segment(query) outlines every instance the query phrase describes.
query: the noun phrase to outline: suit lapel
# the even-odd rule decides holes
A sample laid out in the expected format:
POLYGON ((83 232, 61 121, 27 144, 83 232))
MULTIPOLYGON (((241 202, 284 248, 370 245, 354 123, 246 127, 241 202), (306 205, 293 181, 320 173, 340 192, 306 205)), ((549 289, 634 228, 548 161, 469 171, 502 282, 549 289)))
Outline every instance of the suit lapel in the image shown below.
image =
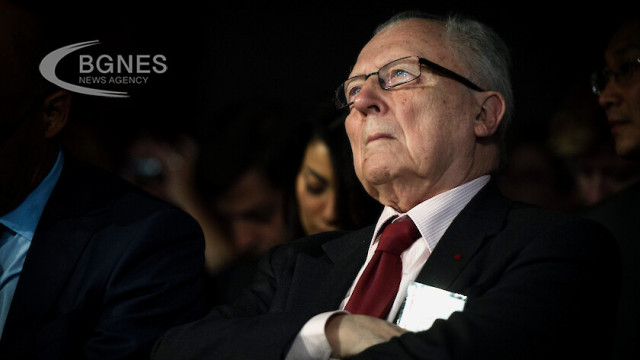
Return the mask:
POLYGON ((60 179, 46 205, 30 246, 8 316, 2 340, 5 344, 9 342, 14 349, 26 346, 41 324, 42 320, 52 308, 72 271, 78 259, 90 238, 89 229, 81 214, 86 212, 85 203, 79 204, 71 200, 72 197, 82 198, 87 184, 78 183, 68 166, 65 157, 65 165, 60 179))
MULTIPOLYGON (((511 202, 501 195, 494 181, 490 181, 470 202, 454 220, 441 239, 416 279, 418 282, 445 289, 450 287, 486 239, 499 231, 503 226, 511 202)), ((327 257, 314 257, 304 253, 299 255, 288 304, 295 307, 295 304, 305 304, 300 310, 321 312, 337 309, 365 260, 373 233, 374 227, 372 226, 329 241, 322 245, 327 257)))
POLYGON ((416 279, 418 282, 444 289, 449 289, 455 280, 486 239, 499 231, 502 227, 511 202, 500 194, 494 181, 490 181, 469 203, 454 220, 441 239, 416 279))
POLYGON ((366 258, 374 227, 372 226, 345 235, 327 242, 321 246, 327 257, 313 257, 304 253, 298 255, 295 278, 293 280, 291 295, 287 302, 292 306, 303 305, 299 310, 319 312, 336 310, 343 299, 366 258), (311 309, 310 305, 315 303, 315 307, 311 309), (316 279, 310 282, 309 279, 316 279))

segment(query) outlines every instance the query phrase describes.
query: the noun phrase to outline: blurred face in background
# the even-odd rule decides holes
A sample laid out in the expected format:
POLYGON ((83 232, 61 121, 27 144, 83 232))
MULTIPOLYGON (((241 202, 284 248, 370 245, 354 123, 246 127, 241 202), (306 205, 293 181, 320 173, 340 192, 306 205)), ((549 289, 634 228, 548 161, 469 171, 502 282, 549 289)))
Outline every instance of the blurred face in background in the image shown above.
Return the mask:
POLYGON ((605 53, 606 66, 611 72, 609 79, 599 96, 599 103, 606 111, 612 134, 615 139, 615 147, 618 154, 629 158, 640 159, 640 21, 633 21, 620 28, 610 41, 605 53))
POLYGON ((301 167, 296 178, 296 195, 301 223, 305 234, 309 235, 326 231, 337 230, 336 199, 336 177, 333 171, 330 155, 330 151, 326 144, 319 140, 314 140, 309 143, 306 149, 301 167))
POLYGON ((577 159, 575 164, 576 178, 576 184, 578 188, 582 203, 585 205, 593 205, 619 192, 629 186, 640 180, 640 168, 637 162, 616 155, 614 151, 607 148, 600 153, 589 156, 584 156, 577 159))
POLYGON ((230 239, 236 252, 242 256, 259 256, 274 246, 286 240, 286 229, 284 213, 284 203, 282 192, 271 185, 265 175, 257 170, 249 170, 224 194, 215 203, 215 207, 222 221, 223 228, 230 239))

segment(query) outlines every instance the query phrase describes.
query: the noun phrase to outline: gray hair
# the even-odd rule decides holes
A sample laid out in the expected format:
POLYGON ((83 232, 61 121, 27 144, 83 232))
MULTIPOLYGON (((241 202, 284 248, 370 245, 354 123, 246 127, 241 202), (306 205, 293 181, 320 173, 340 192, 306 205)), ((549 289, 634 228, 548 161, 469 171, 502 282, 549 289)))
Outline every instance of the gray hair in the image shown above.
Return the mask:
POLYGON ((469 71, 470 80, 487 90, 497 91, 503 95, 506 103, 506 111, 497 132, 502 155, 504 160, 504 138, 507 127, 511 120, 514 108, 514 98, 510 75, 511 69, 511 57, 509 48, 501 37, 490 27, 476 20, 456 14, 445 16, 440 16, 418 11, 405 11, 395 15, 375 29, 374 35, 385 29, 405 20, 416 19, 423 19, 440 23, 445 27, 445 40, 453 51, 454 55, 469 71))

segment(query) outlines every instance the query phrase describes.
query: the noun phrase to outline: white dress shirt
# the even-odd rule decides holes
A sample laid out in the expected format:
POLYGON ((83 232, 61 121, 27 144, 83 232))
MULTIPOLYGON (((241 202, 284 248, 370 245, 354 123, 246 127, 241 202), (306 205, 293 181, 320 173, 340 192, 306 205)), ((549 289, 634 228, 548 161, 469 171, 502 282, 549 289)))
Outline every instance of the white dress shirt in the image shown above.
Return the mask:
POLYGON ((306 323, 298 334, 287 355, 286 360, 302 359, 323 360, 329 359, 332 351, 325 334, 325 325, 330 316, 338 312, 343 312, 356 284, 376 249, 381 228, 390 218, 398 216, 398 220, 406 216, 410 217, 416 225, 421 235, 401 256, 403 266, 402 277, 397 295, 387 318, 391 322, 395 318, 405 298, 408 285, 415 280, 430 255, 447 229, 459 213, 490 179, 490 175, 485 175, 424 201, 404 214, 399 213, 389 206, 385 207, 377 223, 366 260, 340 305, 340 310, 319 314, 312 318, 306 323))

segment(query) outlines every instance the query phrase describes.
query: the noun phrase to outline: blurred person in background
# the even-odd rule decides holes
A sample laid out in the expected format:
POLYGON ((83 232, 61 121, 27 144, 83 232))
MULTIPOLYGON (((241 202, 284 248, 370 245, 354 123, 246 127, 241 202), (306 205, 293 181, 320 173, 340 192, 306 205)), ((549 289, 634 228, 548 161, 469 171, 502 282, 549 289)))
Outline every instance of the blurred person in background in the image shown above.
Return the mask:
POLYGON ((580 87, 571 91, 551 120, 546 144, 553 154, 561 159, 572 178, 574 183, 574 210, 600 203, 640 180, 640 163, 618 156, 615 151, 614 139, 609 131, 606 116, 588 89, 580 87))
POLYGON ((352 154, 344 126, 344 122, 347 114, 336 110, 330 102, 327 106, 321 107, 306 125, 304 156, 296 177, 295 194, 299 221, 293 223, 298 226, 295 237, 334 230, 354 230, 369 224, 375 223, 382 210, 382 206, 367 194, 354 171, 352 154))
MULTIPOLYGON (((275 245, 290 241, 294 237, 291 223, 295 217, 293 190, 297 168, 302 156, 297 125, 291 111, 276 103, 267 101, 255 101, 249 106, 229 103, 217 113, 214 120, 205 122, 195 138, 199 149, 199 155, 195 165, 195 181, 202 205, 211 216, 212 223, 219 230, 215 241, 230 247, 230 256, 225 263, 210 271, 212 280, 209 288, 213 303, 225 303, 234 298, 253 278, 259 257, 275 245)), ((218 254, 211 252, 207 257, 214 257, 218 254)))
POLYGON ((32 8, 23 8, 10 1, 0 1, 0 270, 0 359, 143 359, 148 357, 153 343, 167 329, 202 316, 205 310, 204 293, 204 241, 201 229, 193 218, 172 204, 150 195, 113 174, 76 158, 65 146, 60 137, 70 122, 81 119, 71 117, 72 94, 45 81, 38 70, 41 59, 56 47, 51 41, 65 41, 57 31, 59 18, 47 11, 46 16, 32 8))
POLYGON ((154 132, 147 129, 141 129, 131 139, 124 148, 124 156, 118 169, 120 176, 150 193, 173 203, 193 216, 199 223, 204 233, 206 244, 205 250, 206 268, 207 273, 212 276, 235 259, 235 253, 230 243, 224 235, 212 212, 206 205, 196 184, 196 167, 200 149, 193 133, 188 131, 178 131, 173 134, 154 132))
POLYGON ((296 168, 300 160, 299 140, 296 125, 290 112, 274 102, 264 101, 241 107, 236 104, 227 104, 211 118, 203 119, 193 127, 177 124, 167 129, 142 128, 128 144, 120 171, 121 176, 153 194, 174 203, 192 215, 201 224, 206 240, 205 258, 206 272, 210 276, 207 291, 210 304, 224 303, 234 298, 253 276, 257 258, 275 245, 291 240, 293 236, 292 225, 297 218, 294 207, 293 187, 296 168))
MULTIPOLYGON (((616 152, 620 157, 640 164, 640 18, 635 11, 626 14, 620 13, 603 47, 604 64, 601 70, 592 74, 592 91, 597 95, 599 104, 605 111, 616 152)), ((640 359, 640 308, 637 303, 640 296, 640 204, 640 182, 636 181, 618 192, 617 194, 596 205, 586 208, 583 212, 585 216, 596 220, 608 227, 618 241, 622 257, 623 267, 623 274, 613 355, 612 359, 640 359)))

